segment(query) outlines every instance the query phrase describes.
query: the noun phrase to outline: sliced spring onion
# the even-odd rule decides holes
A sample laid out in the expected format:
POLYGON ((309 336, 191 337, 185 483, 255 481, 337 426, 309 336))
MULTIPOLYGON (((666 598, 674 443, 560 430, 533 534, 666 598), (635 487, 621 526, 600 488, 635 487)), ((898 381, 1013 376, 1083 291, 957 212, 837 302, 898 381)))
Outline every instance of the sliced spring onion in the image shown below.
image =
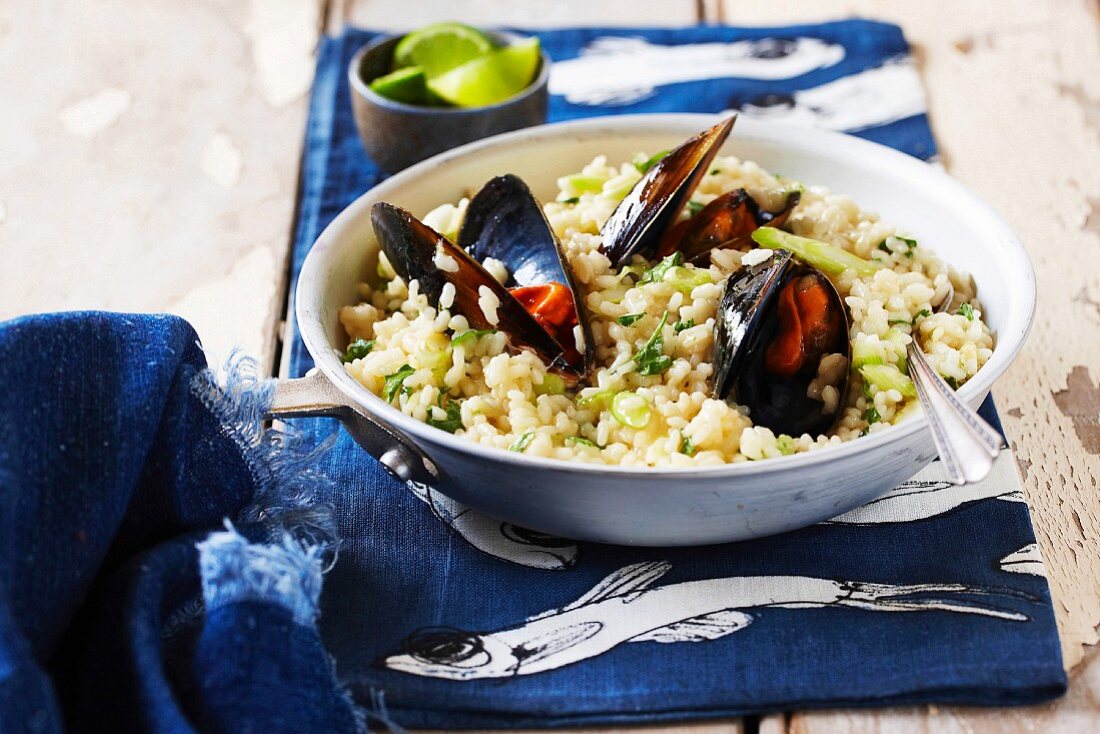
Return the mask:
POLYGON ((859 369, 866 365, 879 365, 885 363, 880 354, 880 343, 869 339, 858 339, 853 341, 852 348, 852 365, 853 369, 859 369))
POLYGON ((575 402, 580 408, 602 410, 610 406, 615 394, 613 390, 601 390, 579 396, 575 402))
POLYGON ((581 436, 569 436, 564 439, 565 445, 579 446, 583 446, 595 448, 602 448, 590 440, 581 436))
POLYGON ((642 396, 630 391, 624 391, 615 395, 611 407, 611 414, 619 423, 627 427, 637 429, 643 428, 649 423, 652 412, 648 401, 642 396))
POLYGON ((796 453, 796 447, 794 443, 794 439, 790 435, 782 434, 777 437, 777 448, 781 455, 790 455, 796 453))
POLYGON ((690 457, 694 455, 696 451, 696 449, 690 437, 686 435, 682 435, 679 448, 679 452, 684 454, 690 457))
POLYGON ((760 227, 752 232, 752 239, 760 246, 771 249, 786 249, 802 260, 830 275, 839 275, 848 269, 861 276, 870 276, 883 267, 873 262, 866 260, 843 249, 818 240, 797 236, 772 227, 760 227))
POLYGON ((692 268, 684 266, 677 266, 666 272, 663 280, 678 290, 688 294, 700 285, 713 283, 709 270, 692 268))
POLYGON ((470 329, 454 336, 451 341, 452 347, 456 347, 490 334, 496 333, 497 329, 470 329))
POLYGON ((669 150, 663 150, 644 160, 640 160, 641 156, 639 156, 632 162, 640 173, 644 174, 670 152, 669 150))
POLYGON ((569 197, 576 197, 583 193, 597 193, 602 191, 606 178, 594 176, 589 176, 582 174, 576 174, 565 176, 558 179, 558 188, 569 197))
POLYGON ((974 321, 974 311, 972 307, 969 303, 963 303, 959 308, 957 314, 966 317, 970 321, 974 321))
POLYGON ((536 395, 560 395, 565 393, 565 382, 563 378, 556 374, 548 373, 544 377, 542 383, 534 385, 534 391, 536 395))
POLYGON ((534 431, 527 431, 518 438, 509 448, 510 451, 522 453, 528 447, 535 437, 534 431))
POLYGON ((906 376, 894 365, 876 364, 867 364, 860 368, 860 372, 865 382, 872 384, 883 390, 895 389, 906 397, 917 397, 916 389, 911 379, 906 376))

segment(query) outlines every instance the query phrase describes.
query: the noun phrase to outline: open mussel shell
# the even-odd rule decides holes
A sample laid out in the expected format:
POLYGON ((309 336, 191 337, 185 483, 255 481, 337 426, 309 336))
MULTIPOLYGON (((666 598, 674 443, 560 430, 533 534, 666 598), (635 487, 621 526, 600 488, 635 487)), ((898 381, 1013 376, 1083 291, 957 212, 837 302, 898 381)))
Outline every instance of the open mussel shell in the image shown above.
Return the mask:
POLYGON ((603 238, 601 249, 616 269, 626 264, 634 253, 652 257, 663 234, 685 205, 729 134, 736 119, 736 114, 709 129, 691 138, 668 154, 650 168, 621 202, 600 230, 603 238))
POLYGON ((570 359, 565 348, 554 339, 514 296, 468 253, 400 207, 380 201, 372 207, 371 216, 375 234, 394 271, 407 282, 417 279, 420 291, 436 309, 445 285, 449 282, 455 289, 451 310, 464 316, 473 329, 498 329, 507 333, 512 347, 531 350, 572 386, 586 374, 583 360, 570 359), (482 289, 487 289, 496 298, 496 323, 489 322, 482 307, 482 289))
POLYGON ((780 250, 767 261, 736 270, 727 281, 720 304, 715 333, 715 392, 718 397, 747 407, 753 424, 770 428, 774 433, 798 436, 804 433, 815 435, 827 432, 841 415, 848 382, 850 350, 848 314, 838 292, 823 273, 794 259, 789 252, 780 250), (822 395, 830 387, 835 390, 831 401, 822 395))
POLYGON ((673 226, 664 233, 656 254, 662 258, 679 251, 686 262, 697 262, 705 258, 714 248, 747 249, 752 247, 751 233, 761 226, 782 227, 800 200, 802 194, 796 190, 788 194, 780 210, 773 212, 765 209, 744 189, 738 189, 721 195, 706 205, 698 214, 673 226))

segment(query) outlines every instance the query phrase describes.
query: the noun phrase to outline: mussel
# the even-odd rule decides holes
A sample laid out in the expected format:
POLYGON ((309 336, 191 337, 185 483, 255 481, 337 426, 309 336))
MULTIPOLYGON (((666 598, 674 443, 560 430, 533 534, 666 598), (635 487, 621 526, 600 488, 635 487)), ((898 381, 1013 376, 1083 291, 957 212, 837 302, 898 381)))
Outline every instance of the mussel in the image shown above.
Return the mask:
POLYGON ((795 259, 790 252, 780 250, 763 262, 741 267, 728 278, 721 298, 715 331, 714 390, 717 396, 747 407, 753 424, 770 428, 774 433, 796 436, 806 433, 817 435, 829 431, 841 414, 847 388, 850 353, 848 313, 835 287, 822 272, 795 259))
POLYGON ((662 237, 656 253, 657 257, 662 258, 679 251, 687 262, 698 262, 716 248, 748 249, 752 247, 751 235, 754 230, 762 226, 782 227, 802 197, 798 190, 788 193, 780 210, 773 212, 764 209, 742 188, 718 196, 695 215, 669 228, 662 237))
POLYGON ((648 170, 617 207, 600 230, 603 237, 601 250, 610 260, 615 269, 627 263, 633 254, 639 254, 652 259, 662 236, 685 205, 729 134, 736 119, 734 115, 707 130, 691 138, 666 155, 648 170))
POLYGON ((447 283, 453 287, 449 308, 465 317, 473 329, 497 328, 507 334, 512 347, 531 350, 572 387, 587 377, 594 355, 588 320, 562 247, 547 222, 539 204, 522 181, 513 175, 493 179, 470 203, 458 240, 469 248, 460 247, 401 208, 385 203, 374 204, 371 214, 374 231, 395 272, 407 282, 415 278, 432 306, 438 307, 447 283), (510 288, 499 283, 479 262, 489 256, 504 262, 511 274, 510 288))

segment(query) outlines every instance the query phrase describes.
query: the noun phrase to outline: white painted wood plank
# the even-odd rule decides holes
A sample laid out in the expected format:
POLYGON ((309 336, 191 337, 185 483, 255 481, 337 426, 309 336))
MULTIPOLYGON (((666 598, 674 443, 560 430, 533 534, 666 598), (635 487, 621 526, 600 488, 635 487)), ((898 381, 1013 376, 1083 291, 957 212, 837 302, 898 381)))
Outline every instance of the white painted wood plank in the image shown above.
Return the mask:
POLYGON ((446 20, 458 20, 476 25, 538 27, 615 25, 628 26, 652 25, 671 26, 694 24, 698 18, 696 0, 669 0, 633 2, 629 0, 513 0, 504 3, 499 0, 422 0, 414 5, 392 0, 343 0, 344 21, 360 26, 384 30, 407 30, 431 22, 446 20))
POLYGON ((153 0, 146 2, 68 0, 60 3, 5 3, 0 6, 0 244, 0 318, 47 310, 95 308, 179 313, 192 321, 217 363, 236 345, 261 358, 271 359, 276 318, 282 307, 282 287, 305 111, 318 27, 316 0, 253 0, 251 4, 220 0, 200 4, 153 0))

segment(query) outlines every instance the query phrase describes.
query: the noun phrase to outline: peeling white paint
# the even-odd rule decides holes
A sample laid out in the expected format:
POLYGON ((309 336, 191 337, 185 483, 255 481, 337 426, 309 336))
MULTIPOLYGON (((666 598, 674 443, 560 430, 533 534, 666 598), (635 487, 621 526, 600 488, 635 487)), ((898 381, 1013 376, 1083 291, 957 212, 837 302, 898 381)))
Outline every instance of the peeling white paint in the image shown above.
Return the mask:
POLYGON ((227 188, 235 185, 239 182, 242 168, 242 153, 233 143, 227 134, 218 131, 211 136, 205 147, 200 160, 200 167, 205 176, 214 183, 227 188))
POLYGON ((110 87, 102 90, 61 110, 59 114, 59 119, 68 131, 80 137, 91 139, 114 124, 131 107, 132 97, 126 90, 110 87))
POLYGON ((253 61, 257 70, 260 89, 267 102, 276 107, 284 106, 299 98, 309 90, 313 75, 313 52, 316 41, 317 9, 319 4, 297 0, 252 0, 249 18, 243 29, 250 42, 253 61))

